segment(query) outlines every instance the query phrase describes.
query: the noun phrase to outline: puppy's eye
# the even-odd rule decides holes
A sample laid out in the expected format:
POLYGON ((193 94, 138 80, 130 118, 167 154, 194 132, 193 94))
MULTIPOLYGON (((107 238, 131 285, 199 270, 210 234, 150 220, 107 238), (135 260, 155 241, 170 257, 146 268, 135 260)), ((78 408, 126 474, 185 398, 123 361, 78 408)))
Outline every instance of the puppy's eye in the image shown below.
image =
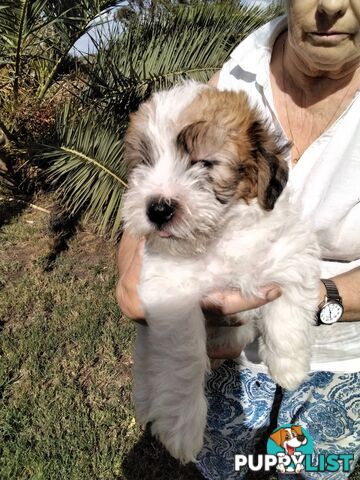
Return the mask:
POLYGON ((240 176, 246 175, 245 174, 247 170, 245 165, 241 164, 238 167, 238 172, 240 176))
POLYGON ((213 166, 214 162, 209 160, 205 160, 203 159, 201 160, 191 160, 191 166, 198 165, 202 166, 206 168, 211 168, 213 166))

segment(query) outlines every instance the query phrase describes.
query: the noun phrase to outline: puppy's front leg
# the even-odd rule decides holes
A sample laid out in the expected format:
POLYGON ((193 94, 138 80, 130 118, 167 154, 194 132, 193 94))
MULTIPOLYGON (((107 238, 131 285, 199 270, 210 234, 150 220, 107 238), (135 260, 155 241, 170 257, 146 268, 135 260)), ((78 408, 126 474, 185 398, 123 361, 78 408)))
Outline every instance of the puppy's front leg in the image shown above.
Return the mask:
POLYGON ((204 393, 204 385, 205 375, 209 368, 209 362, 206 351, 206 337, 204 316, 198 303, 177 299, 173 301, 168 300, 165 304, 153 306, 147 310, 149 353, 149 363, 147 369, 151 395, 151 400, 148 412, 148 420, 152 422, 152 431, 160 440, 174 457, 185 463, 194 460, 202 446, 207 414, 207 405, 204 393))
POLYGON ((149 411, 154 394, 152 387, 152 383, 150 379, 151 371, 151 365, 152 359, 150 347, 152 343, 150 339, 150 329, 145 325, 138 324, 137 329, 137 333, 134 350, 133 383, 133 398, 136 409, 136 416, 138 422, 145 424, 149 421, 149 411))

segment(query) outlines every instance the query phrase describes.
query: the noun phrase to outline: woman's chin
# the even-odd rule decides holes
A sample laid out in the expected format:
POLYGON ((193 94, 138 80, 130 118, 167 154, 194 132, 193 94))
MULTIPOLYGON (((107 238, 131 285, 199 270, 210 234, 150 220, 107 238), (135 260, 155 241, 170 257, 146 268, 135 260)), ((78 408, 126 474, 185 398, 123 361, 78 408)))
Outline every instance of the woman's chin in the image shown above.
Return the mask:
POLYGON ((317 44, 310 42, 304 42, 302 53, 303 58, 305 57, 310 76, 327 76, 330 78, 336 79, 341 78, 353 71, 360 63, 360 50, 353 51, 353 49, 346 44, 348 40, 331 41, 324 39, 323 40, 319 39, 319 43, 317 44))

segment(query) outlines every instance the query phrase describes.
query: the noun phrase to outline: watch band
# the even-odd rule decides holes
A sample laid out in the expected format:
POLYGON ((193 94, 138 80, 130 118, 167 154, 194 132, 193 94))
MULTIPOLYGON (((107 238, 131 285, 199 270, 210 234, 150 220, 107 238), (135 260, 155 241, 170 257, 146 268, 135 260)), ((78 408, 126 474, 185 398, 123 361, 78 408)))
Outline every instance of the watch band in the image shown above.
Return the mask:
POLYGON ((335 283, 332 280, 328 279, 321 279, 321 280, 324 285, 326 289, 327 294, 326 295, 328 299, 332 300, 336 300, 340 302, 341 302, 341 298, 338 290, 335 283))

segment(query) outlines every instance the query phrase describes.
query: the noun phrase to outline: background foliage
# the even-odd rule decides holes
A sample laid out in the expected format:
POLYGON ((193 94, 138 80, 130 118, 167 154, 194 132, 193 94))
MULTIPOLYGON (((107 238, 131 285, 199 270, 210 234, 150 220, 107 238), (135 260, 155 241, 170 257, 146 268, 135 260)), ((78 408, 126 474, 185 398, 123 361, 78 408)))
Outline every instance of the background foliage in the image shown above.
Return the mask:
POLYGON ((182 79, 191 78, 205 83, 221 67, 236 44, 254 29, 280 12, 276 7, 266 10, 244 8, 233 0, 223 1, 190 2, 165 0, 149 1, 130 1, 124 6, 116 0, 82 0, 74 3, 69 0, 18 0, 5 2, 0 8, 0 36, 3 40, 0 50, 0 81, 2 85, 0 97, 0 126, 8 142, 0 149, 0 158, 3 163, 2 185, 11 186, 22 192, 32 192, 39 184, 39 179, 57 191, 59 200, 71 216, 82 212, 94 218, 101 231, 110 231, 113 237, 119 232, 121 217, 121 200, 126 184, 125 173, 122 161, 122 138, 127 126, 128 115, 155 90, 169 87, 182 79), (113 26, 94 38, 96 54, 72 58, 69 53, 75 41, 88 30, 91 23, 102 18, 114 6, 119 7, 115 10, 113 26))
POLYGON ((52 137, 55 126, 55 114, 57 107, 63 103, 64 98, 73 96, 79 88, 78 62, 69 53, 74 44, 90 27, 91 23, 112 8, 122 3, 117 0, 78 0, 74 2, 67 0, 4 0, 0 6, 0 142, 2 146, 0 153, 0 169, 2 173, 2 187, 16 189, 18 193, 28 193, 34 190, 37 178, 35 166, 31 161, 34 143, 41 142, 52 137))

